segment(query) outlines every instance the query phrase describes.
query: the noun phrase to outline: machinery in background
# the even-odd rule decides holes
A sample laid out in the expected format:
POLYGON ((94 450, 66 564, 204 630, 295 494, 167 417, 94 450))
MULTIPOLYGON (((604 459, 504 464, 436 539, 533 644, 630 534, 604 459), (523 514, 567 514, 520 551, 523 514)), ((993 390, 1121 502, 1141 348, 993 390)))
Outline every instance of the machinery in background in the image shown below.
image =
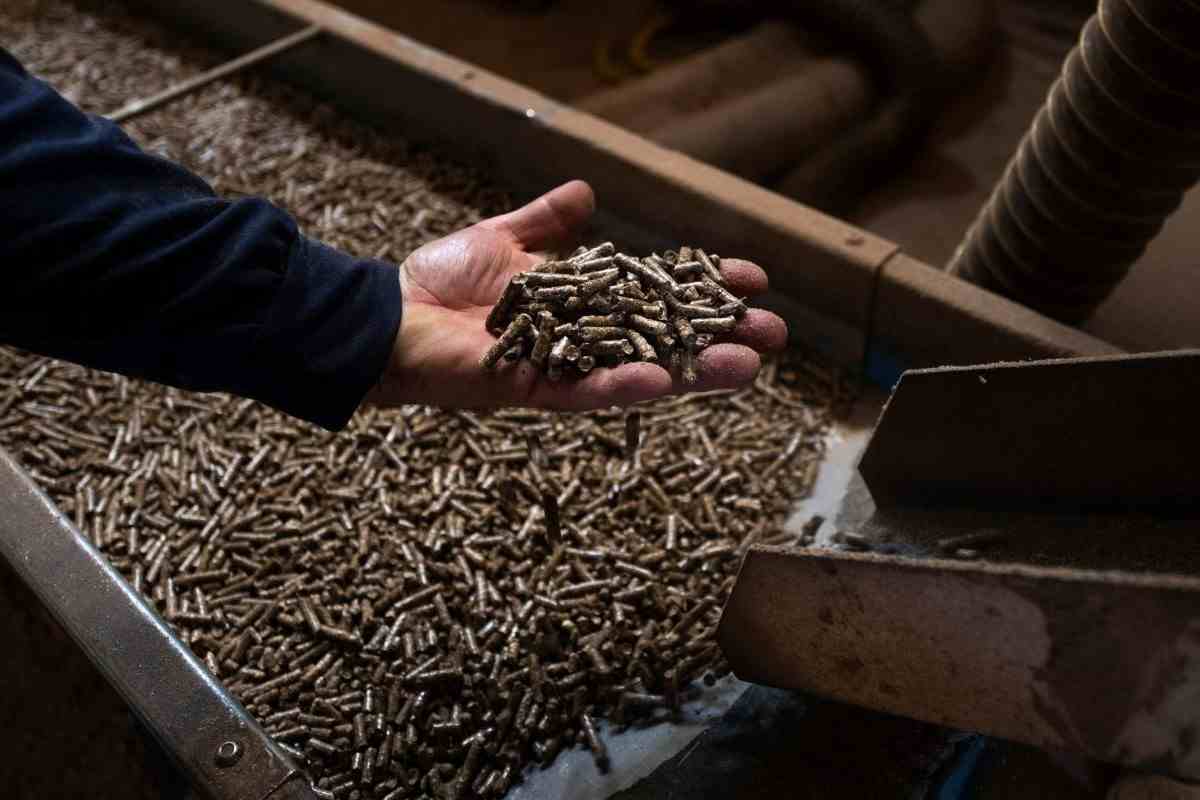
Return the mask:
POLYGON ((995 189, 953 258, 950 270, 958 275, 1063 321, 1084 321, 1121 281, 1200 177, 1200 139, 1195 130, 1200 117, 1200 90, 1194 77, 1200 66, 1200 6, 1166 0, 1101 0, 1098 11, 1086 22, 1079 44, 1065 60, 1061 73, 995 189))
POLYGON ((643 69, 650 60, 648 37, 708 29, 742 29, 741 33, 710 48, 584 99, 579 106, 649 138, 832 213, 843 213, 920 141, 947 98, 965 86, 973 72, 986 60, 995 25, 992 0, 935 0, 875 2, 855 0, 816 4, 785 1, 754 5, 739 0, 675 0, 671 14, 653 19, 629 46, 630 59, 643 69))

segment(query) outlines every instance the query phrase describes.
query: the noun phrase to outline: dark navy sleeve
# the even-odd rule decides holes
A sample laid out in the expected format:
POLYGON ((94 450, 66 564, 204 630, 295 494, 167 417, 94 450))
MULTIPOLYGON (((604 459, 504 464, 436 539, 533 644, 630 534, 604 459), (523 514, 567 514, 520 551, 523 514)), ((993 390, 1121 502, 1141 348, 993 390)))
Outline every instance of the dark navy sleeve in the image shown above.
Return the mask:
POLYGON ((144 152, 113 123, 83 113, 0 49, 0 342, 91 366, 197 391, 225 391, 249 397, 329 429, 343 427, 384 368, 400 323, 401 299, 396 267, 353 257, 300 235, 292 217, 262 199, 220 200, 205 182, 176 164, 144 152))

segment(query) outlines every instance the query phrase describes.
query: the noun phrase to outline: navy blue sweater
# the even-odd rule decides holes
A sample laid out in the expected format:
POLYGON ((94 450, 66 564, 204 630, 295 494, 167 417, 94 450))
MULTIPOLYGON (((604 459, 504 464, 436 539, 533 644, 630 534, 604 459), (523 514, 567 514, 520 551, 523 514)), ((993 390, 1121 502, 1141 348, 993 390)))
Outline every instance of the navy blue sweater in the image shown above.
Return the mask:
POLYGON ((115 124, 82 112, 0 50, 0 342, 91 366, 197 391, 226 391, 252 398, 332 430, 343 427, 384 368, 400 323, 401 301, 397 269, 391 265, 353 257, 300 235, 292 217, 262 199, 223 200, 202 180, 174 163, 142 151, 115 124))

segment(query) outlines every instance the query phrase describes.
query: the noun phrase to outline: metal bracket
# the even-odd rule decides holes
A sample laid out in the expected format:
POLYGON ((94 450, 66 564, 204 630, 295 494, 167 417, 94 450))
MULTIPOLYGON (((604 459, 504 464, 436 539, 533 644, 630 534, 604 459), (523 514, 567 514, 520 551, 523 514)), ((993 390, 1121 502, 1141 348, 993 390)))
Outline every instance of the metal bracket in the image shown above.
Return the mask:
POLYGON ((855 531, 851 544, 876 554, 756 547, 749 550, 720 624, 717 638, 739 678, 774 686, 802 689, 868 707, 1193 780, 1200 779, 1200 552, 1194 536, 1200 485, 1200 425, 1191 401, 1200 391, 1200 350, 1167 353, 911 370, 898 383, 859 466, 870 495, 853 485, 844 500, 840 524, 855 531), (937 555, 985 556, 993 562, 941 560, 937 555))

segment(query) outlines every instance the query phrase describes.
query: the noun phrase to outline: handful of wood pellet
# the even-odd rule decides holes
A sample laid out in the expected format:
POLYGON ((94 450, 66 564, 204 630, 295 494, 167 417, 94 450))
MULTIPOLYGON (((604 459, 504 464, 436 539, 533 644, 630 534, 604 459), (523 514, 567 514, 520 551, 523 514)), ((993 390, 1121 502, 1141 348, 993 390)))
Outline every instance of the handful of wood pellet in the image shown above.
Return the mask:
POLYGON ((566 259, 544 262, 534 270, 513 276, 486 321, 487 330, 500 336, 481 361, 484 369, 495 369, 501 360, 528 359, 555 381, 567 373, 586 374, 596 367, 639 361, 663 364, 691 384, 697 381, 696 355, 711 343, 716 335, 730 332, 745 313, 746 303, 729 291, 719 269, 719 258, 688 246, 639 259, 616 251, 611 241, 589 248, 581 247, 566 259))

